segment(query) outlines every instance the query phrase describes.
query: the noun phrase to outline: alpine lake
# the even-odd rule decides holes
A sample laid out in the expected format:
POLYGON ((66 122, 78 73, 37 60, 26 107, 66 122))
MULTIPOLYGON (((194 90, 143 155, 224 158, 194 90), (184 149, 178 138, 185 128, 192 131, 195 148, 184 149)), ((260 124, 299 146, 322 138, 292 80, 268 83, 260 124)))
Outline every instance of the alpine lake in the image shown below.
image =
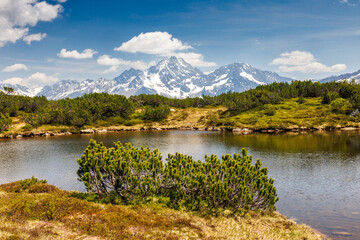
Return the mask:
POLYGON ((258 134, 238 135, 228 132, 182 131, 145 131, 123 132, 109 132, 93 134, 83 134, 64 136, 26 138, 18 139, 0 139, 0 184, 27 178, 34 176, 40 179, 45 179, 50 183, 63 189, 85 191, 84 185, 78 181, 76 173, 78 166, 76 159, 80 158, 91 138, 110 147, 114 141, 129 142, 138 147, 158 148, 162 154, 164 162, 168 153, 178 152, 193 156, 193 158, 203 160, 205 155, 215 154, 219 156, 226 154, 241 153, 241 148, 246 148, 249 154, 255 159, 259 158, 265 167, 269 168, 269 176, 273 178, 280 198, 276 205, 279 212, 299 223, 305 223, 334 239, 360 239, 360 131, 354 131, 314 132, 270 134, 258 134))

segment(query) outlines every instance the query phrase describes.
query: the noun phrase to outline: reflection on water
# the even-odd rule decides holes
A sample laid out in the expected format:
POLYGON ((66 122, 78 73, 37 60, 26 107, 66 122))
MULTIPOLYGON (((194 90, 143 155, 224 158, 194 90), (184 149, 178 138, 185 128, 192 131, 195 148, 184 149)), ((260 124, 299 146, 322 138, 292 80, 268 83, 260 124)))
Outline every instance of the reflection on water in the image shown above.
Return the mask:
POLYGON ((83 185, 77 181, 76 171, 78 167, 76 161, 86 147, 90 138, 94 138, 110 147, 114 141, 130 142, 136 146, 146 146, 159 149, 165 159, 168 153, 181 152, 192 156, 196 159, 203 159, 204 155, 212 153, 219 155, 230 153, 239 153, 244 146, 255 158, 260 158, 264 166, 268 167, 270 176, 274 178, 280 199, 277 205, 280 212, 291 218, 295 218, 299 222, 304 222, 336 239, 360 239, 360 134, 356 132, 344 132, 268 135, 270 134, 235 135, 231 133, 180 131, 162 131, 158 132, 129 132, 107 133, 92 135, 79 135, 55 137, 12 140, 0 140, 0 184, 33 176, 46 179, 50 183, 69 190, 73 189, 84 190, 83 185), (333 232, 345 232, 353 234, 349 237, 332 235, 333 232))

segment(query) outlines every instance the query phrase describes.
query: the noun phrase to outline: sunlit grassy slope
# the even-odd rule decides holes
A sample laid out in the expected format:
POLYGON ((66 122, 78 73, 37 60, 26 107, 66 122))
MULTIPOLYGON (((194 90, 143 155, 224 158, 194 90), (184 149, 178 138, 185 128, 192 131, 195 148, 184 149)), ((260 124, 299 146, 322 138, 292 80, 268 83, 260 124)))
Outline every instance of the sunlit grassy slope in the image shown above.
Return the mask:
MULTIPOLYGON (((243 112, 238 112, 230 111, 226 108, 221 106, 209 106, 201 108, 172 108, 171 114, 164 120, 156 122, 145 121, 141 117, 141 111, 144 109, 139 109, 126 120, 122 119, 119 123, 117 118, 111 118, 104 120, 100 120, 94 124, 85 126, 85 128, 89 128, 113 130, 118 130, 122 129, 126 130, 153 129, 157 128, 168 129, 194 128, 217 127, 229 129, 240 127, 241 128, 248 128, 256 130, 267 129, 283 129, 304 128, 309 129, 313 128, 322 129, 329 129, 341 127, 360 127, 360 118, 332 111, 330 104, 321 104, 321 98, 306 98, 304 103, 298 103, 298 98, 284 100, 277 104, 270 104, 251 109, 243 112)), ((79 129, 69 126, 55 126, 45 125, 35 129, 26 129, 26 123, 20 118, 13 118, 13 123, 9 130, 1 135, 12 134, 50 132, 79 132, 79 129)))
POLYGON ((226 114, 218 120, 218 124, 225 125, 225 126, 246 127, 254 129, 261 129, 276 128, 281 129, 302 127, 307 128, 317 128, 354 126, 359 127, 358 119, 347 115, 333 112, 329 104, 321 104, 321 98, 306 98, 304 103, 298 103, 297 99, 291 99, 285 100, 278 104, 270 104, 252 109, 235 115, 236 116, 230 116, 230 114, 226 114))
POLYGON ((197 214, 173 210, 159 204, 129 205, 107 205, 89 202, 75 197, 69 192, 60 190, 53 186, 43 183, 37 183, 24 190, 19 187, 19 182, 0 186, 0 239, 274 239, 322 239, 319 235, 306 225, 299 225, 277 213, 264 216, 252 212, 243 217, 202 217, 197 214))

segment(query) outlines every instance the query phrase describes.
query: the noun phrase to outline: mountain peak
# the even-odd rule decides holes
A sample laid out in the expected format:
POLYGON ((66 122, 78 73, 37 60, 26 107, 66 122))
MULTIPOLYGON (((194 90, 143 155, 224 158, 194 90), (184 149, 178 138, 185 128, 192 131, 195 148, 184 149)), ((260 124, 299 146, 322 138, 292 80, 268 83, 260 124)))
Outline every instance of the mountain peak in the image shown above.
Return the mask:
POLYGON ((291 81, 292 79, 282 77, 273 72, 265 71, 257 69, 246 63, 233 63, 219 68, 211 72, 206 74, 194 67, 183 59, 175 56, 169 56, 148 69, 143 71, 131 68, 112 80, 101 78, 97 80, 85 80, 80 82, 68 80, 61 81, 51 86, 47 86, 42 89, 40 93, 30 90, 25 89, 21 92, 25 95, 43 95, 50 99, 72 98, 80 96, 87 93, 104 92, 112 94, 119 94, 127 96, 136 95, 144 93, 150 94, 158 94, 169 97, 175 98, 200 97, 203 95, 216 95, 230 91, 242 92, 260 85, 275 82, 286 81, 291 81))
POLYGON ((187 63, 184 59, 180 58, 178 58, 175 56, 171 56, 166 58, 165 58, 159 62, 158 63, 156 66, 158 67, 162 67, 170 65, 176 65, 186 67, 192 67, 191 65, 187 63))

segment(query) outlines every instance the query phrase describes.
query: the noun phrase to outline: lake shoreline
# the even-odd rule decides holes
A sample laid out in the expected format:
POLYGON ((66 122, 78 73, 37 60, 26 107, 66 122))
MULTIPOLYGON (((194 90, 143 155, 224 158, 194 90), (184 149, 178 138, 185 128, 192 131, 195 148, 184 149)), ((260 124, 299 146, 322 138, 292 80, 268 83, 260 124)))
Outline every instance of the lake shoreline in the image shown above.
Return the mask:
POLYGON ((346 127, 322 128, 290 127, 282 129, 267 128, 263 129, 242 128, 220 127, 208 126, 210 127, 197 127, 193 126, 181 127, 143 127, 114 126, 110 127, 89 128, 76 131, 68 131, 64 132, 60 131, 41 131, 37 130, 31 131, 23 131, 15 133, 9 134, 0 134, 0 139, 15 139, 31 137, 42 137, 59 136, 77 134, 90 134, 111 132, 134 131, 174 131, 172 130, 181 131, 202 131, 225 132, 231 132, 234 134, 247 134, 262 133, 266 134, 289 133, 323 132, 346 131, 355 131, 360 130, 360 127, 346 127))

